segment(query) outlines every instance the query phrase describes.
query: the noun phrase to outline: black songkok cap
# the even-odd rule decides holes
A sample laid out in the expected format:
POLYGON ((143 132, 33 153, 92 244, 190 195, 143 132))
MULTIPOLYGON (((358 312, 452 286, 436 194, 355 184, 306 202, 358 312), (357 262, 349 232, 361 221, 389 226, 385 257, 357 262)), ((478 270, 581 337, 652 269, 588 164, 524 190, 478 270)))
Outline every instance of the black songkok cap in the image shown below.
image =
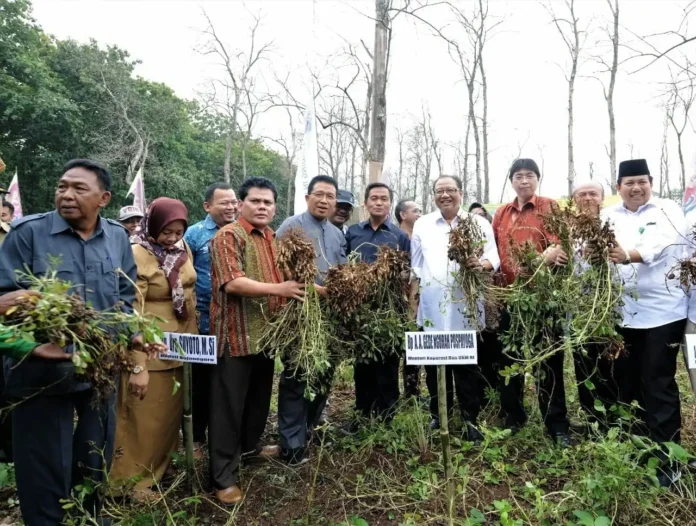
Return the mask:
POLYGON ((646 175, 650 177, 650 173, 646 159, 635 159, 621 162, 619 166, 618 179, 619 180, 624 177, 638 176, 642 176, 646 175))

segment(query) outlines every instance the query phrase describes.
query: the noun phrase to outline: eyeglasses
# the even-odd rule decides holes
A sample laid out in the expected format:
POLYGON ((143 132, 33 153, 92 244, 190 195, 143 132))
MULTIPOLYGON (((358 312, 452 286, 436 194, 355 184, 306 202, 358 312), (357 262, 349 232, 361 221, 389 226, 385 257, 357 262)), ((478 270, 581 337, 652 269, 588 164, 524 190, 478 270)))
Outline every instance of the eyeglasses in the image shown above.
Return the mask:
POLYGON ((309 194, 320 201, 326 200, 328 202, 332 202, 336 200, 336 195, 332 194, 328 194, 320 192, 309 194))
POLYGON ((459 189, 457 188, 440 188, 434 191, 434 192, 436 196, 442 196, 446 194, 452 195, 456 195, 459 191, 459 189))
POLYGON ((537 178, 536 174, 517 174, 513 175, 513 180, 517 181, 528 180, 533 180, 537 178))

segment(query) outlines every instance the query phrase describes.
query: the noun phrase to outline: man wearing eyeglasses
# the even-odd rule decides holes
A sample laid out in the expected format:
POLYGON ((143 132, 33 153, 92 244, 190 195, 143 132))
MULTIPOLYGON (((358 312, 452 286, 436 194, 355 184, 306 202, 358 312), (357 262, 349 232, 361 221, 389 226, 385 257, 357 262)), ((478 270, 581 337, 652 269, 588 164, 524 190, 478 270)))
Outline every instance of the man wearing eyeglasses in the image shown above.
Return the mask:
MULTIPOLYGON (((338 191, 336 180, 326 175, 320 175, 313 178, 309 183, 306 197, 307 211, 293 216, 285 220, 277 231, 277 235, 280 239, 290 229, 300 228, 314 244, 318 274, 314 281, 319 295, 325 295, 324 281, 329 268, 346 262, 346 242, 343 233, 329 221, 335 210, 338 191)), ((289 465, 299 465, 307 462, 306 451, 308 434, 318 425, 328 397, 328 392, 319 394, 311 401, 305 399, 306 382, 296 377, 291 369, 285 369, 281 375, 278 393, 278 428, 282 457, 289 465)))
MULTIPOLYGON (((419 280, 419 297, 417 309, 417 323, 425 331, 454 331, 473 330, 476 324, 472 319, 478 319, 479 324, 485 325, 485 312, 469 313, 464 307, 464 291, 456 285, 454 277, 459 268, 448 256, 449 237, 451 231, 463 219, 468 217, 478 225, 483 235, 483 252, 481 258, 471 257, 466 266, 488 272, 495 271, 500 263, 491 225, 480 216, 466 213, 461 207, 463 197, 461 180, 455 176, 441 175, 433 184, 434 202, 439 210, 423 216, 415 222, 411 239, 411 262, 413 270, 419 280)), ((476 365, 446 365, 446 400, 448 411, 453 410, 455 390, 465 428, 464 437, 476 445, 480 444, 483 438, 476 426, 483 399, 483 386, 480 367, 476 365)), ((426 366, 426 382, 430 396, 431 429, 440 428, 438 405, 437 366, 426 366)), ((479 356, 487 353, 479 334, 478 342, 479 356)))
MULTIPOLYGON (((546 230, 543 223, 543 215, 550 213, 554 200, 536 195, 540 176, 539 168, 533 159, 517 159, 510 168, 509 177, 512 187, 517 195, 513 201, 496 211, 492 225, 500 254, 502 279, 505 286, 513 284, 520 270, 514 261, 511 250, 513 246, 530 241, 543 256, 547 264, 561 266, 568 263, 568 257, 546 230)), ((537 372, 537 392, 541 414, 548 431, 556 443, 566 448, 570 443, 568 434, 569 430, 563 378, 563 353, 556 353, 545 361, 537 372)), ((510 379, 510 383, 501 385, 501 406, 506 415, 505 425, 514 432, 526 423, 527 417, 523 403, 524 376, 518 374, 510 379)), ((497 352, 501 368, 513 363, 511 358, 502 353, 502 343, 498 341, 497 352)), ((500 332, 510 330, 510 317, 506 310, 501 313, 500 332)))
MULTIPOLYGON (((194 265, 197 275, 196 287, 198 326, 200 334, 210 334, 210 307, 212 291, 211 284, 211 265, 209 251, 210 241, 221 228, 237 220, 238 212, 238 202, 235 192, 228 183, 217 182, 210 185, 206 190, 203 206, 207 214, 206 218, 188 228, 184 237, 192 252, 194 265)), ((192 364, 193 377, 192 392, 193 433, 197 458, 202 455, 202 447, 205 443, 209 417, 209 390, 212 367, 206 364, 192 364)))

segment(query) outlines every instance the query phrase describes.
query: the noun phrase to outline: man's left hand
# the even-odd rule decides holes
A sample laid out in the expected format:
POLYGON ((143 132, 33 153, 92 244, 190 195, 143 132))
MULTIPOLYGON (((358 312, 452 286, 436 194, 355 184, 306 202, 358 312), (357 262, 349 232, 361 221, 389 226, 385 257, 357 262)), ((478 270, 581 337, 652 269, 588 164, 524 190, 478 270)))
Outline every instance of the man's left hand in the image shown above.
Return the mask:
POLYGON ((617 246, 609 248, 609 257, 612 263, 618 264, 622 264, 628 259, 630 259, 630 256, 627 250, 618 245, 617 246))
POLYGON ((479 259, 474 256, 472 256, 467 259, 466 264, 467 268, 471 269, 482 270, 483 266, 479 259))

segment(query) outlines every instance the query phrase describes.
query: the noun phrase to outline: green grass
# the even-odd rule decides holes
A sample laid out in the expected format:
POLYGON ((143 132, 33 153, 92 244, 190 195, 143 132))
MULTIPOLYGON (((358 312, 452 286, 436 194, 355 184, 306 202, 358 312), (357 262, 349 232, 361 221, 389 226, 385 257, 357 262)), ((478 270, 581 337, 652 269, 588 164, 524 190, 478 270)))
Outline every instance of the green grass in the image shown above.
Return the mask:
MULTIPOLYGON (((205 460, 197 466, 196 494, 188 493, 182 473, 161 489, 162 497, 158 502, 143 504, 111 499, 105 510, 120 524, 134 526, 160 524, 201 525, 205 524, 341 526, 408 525, 447 525, 447 511, 439 437, 428 430, 429 416, 422 406, 413 402, 403 403, 391 427, 367 421, 357 437, 343 437, 335 429, 352 416, 351 368, 340 369, 330 403, 330 426, 326 442, 311 446, 311 462, 295 470, 278 462, 258 463, 243 467, 241 485, 246 497, 242 504, 232 509, 221 508, 205 490, 207 477, 205 460)), ((454 419, 452 444, 457 489, 455 525, 522 525, 696 525, 696 475, 687 472, 671 492, 659 489, 644 480, 655 472, 650 452, 617 429, 605 435, 597 431, 589 438, 574 437, 572 448, 560 450, 545 436, 531 387, 526 394, 531 422, 514 438, 499 427, 496 400, 491 401, 483 414, 484 444, 477 449, 461 438, 461 423, 454 419)), ((687 451, 696 451, 696 402, 681 364, 678 378, 682 394, 684 427, 682 447, 687 451)), ((0 496, 6 514, 17 517, 11 468, 0 496)), ((572 421, 581 422, 572 376, 568 372, 567 389, 572 421)), ((267 444, 276 442, 275 414, 267 427, 267 444)))

